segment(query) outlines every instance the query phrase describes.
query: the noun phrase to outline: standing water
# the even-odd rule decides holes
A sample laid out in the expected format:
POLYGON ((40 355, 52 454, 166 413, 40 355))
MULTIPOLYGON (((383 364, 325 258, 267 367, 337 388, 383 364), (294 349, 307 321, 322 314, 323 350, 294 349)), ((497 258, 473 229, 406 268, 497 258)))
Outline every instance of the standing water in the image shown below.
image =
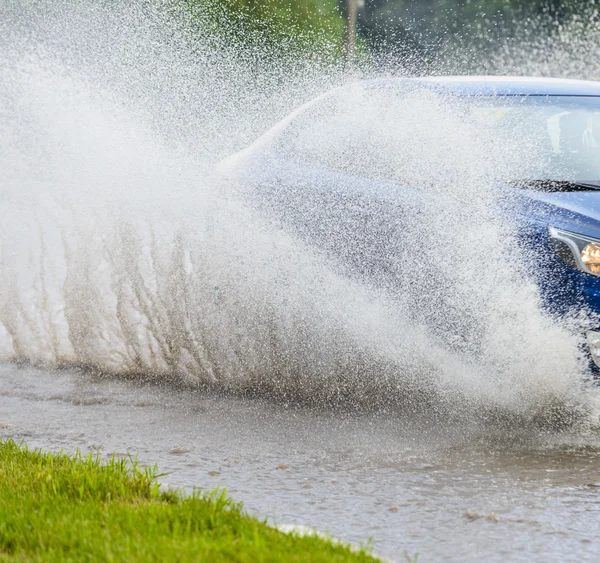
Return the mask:
MULTIPOLYGON (((536 289, 511 245, 511 229, 494 218, 492 179, 513 161, 509 150, 490 151, 461 120, 449 101, 415 96, 393 123, 381 123, 381 137, 419 122, 420 135, 403 138, 396 158, 411 155, 417 165, 402 177, 457 203, 425 211, 422 223, 395 242, 394 252, 415 246, 415 237, 436 243, 423 249, 422 260, 445 256, 436 266, 433 286, 451 288, 451 311, 466 311, 479 330, 476 350, 448 346, 439 333, 453 319, 441 316, 416 264, 398 264, 401 290, 347 275, 332 258, 261 215, 245 189, 216 172, 219 161, 245 146, 297 106, 330 87, 353 80, 325 58, 262 64, 256 52, 228 47, 198 19, 190 20, 176 3, 124 4, 117 8, 55 1, 41 4, 10 1, 1 7, 0 164, 0 343, 2 403, 0 433, 46 448, 97 449, 104 453, 138 451, 143 462, 158 462, 172 485, 213 487, 220 482, 249 509, 279 522, 313 525, 352 541, 372 538, 377 552, 397 558, 419 552, 424 560, 448 559, 560 559, 593 557, 597 550, 597 391, 584 386, 575 333, 542 313, 536 289)), ((554 57, 564 68, 565 55, 554 57)))

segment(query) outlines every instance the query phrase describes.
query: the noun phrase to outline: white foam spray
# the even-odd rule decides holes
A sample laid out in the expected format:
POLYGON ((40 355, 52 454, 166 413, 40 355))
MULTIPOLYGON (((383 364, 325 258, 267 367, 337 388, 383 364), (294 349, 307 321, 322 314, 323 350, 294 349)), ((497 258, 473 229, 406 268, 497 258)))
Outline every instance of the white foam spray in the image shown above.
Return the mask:
POLYGON ((121 376, 141 376, 240 391, 267 392, 301 400, 410 406, 423 402, 445 412, 498 412, 532 418, 556 405, 591 409, 591 392, 582 390, 576 336, 541 313, 534 284, 527 278, 510 242, 512 233, 490 213, 494 197, 490 188, 497 164, 444 100, 424 100, 420 93, 400 118, 407 127, 418 118, 422 135, 405 138, 405 153, 412 155, 412 165, 402 179, 439 192, 447 204, 425 209, 425 220, 397 243, 398 257, 419 238, 420 257, 396 265, 401 283, 396 290, 347 275, 330 256, 265 218, 241 194, 246 192, 214 175, 215 165, 226 155, 240 149, 302 102, 347 78, 334 64, 297 60, 266 71, 241 49, 215 48, 215 38, 192 32, 174 3, 108 9, 83 2, 77 8, 50 1, 38 16, 11 2, 3 24, 0 138, 0 352, 4 361, 25 361, 51 367, 78 365, 121 376), (443 328, 459 310, 478 322, 477 346, 448 344, 443 328), (447 311, 436 309, 442 290, 447 311), (419 268, 420 261, 434 265, 433 269, 419 268))

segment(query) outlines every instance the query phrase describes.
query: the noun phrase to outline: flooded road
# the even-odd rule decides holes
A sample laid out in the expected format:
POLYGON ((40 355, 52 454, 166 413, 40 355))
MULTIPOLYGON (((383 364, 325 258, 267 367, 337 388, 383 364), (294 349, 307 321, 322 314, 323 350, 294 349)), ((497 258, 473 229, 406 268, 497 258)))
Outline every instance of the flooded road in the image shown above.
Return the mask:
POLYGON ((114 380, 73 372, 49 373, 29 367, 0 366, 0 436, 26 441, 30 446, 52 449, 98 451, 104 458, 113 454, 138 454, 142 464, 158 464, 164 483, 176 487, 226 487, 232 497, 244 502, 246 509, 279 524, 304 524, 354 542, 371 541, 376 552, 402 562, 418 554, 418 561, 595 561, 600 555, 600 441, 594 433, 575 435, 569 432, 495 429, 473 422, 447 423, 396 413, 343 413, 311 410, 184 389, 177 390, 114 380))

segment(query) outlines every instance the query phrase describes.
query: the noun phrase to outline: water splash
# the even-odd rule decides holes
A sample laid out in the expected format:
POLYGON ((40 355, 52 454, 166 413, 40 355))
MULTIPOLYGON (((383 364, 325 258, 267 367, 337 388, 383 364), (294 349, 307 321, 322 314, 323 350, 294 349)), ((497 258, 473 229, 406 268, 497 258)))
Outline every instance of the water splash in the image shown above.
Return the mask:
MULTIPOLYGON (((589 407, 591 399, 581 391, 576 337, 540 312, 536 291, 510 249, 510 232, 490 214, 492 169, 485 150, 443 102, 429 102, 430 120, 422 129, 423 139, 406 139, 406 146, 417 154, 413 179, 418 181, 424 168, 434 173, 436 189, 458 203, 424 209, 426 219, 394 243, 398 257, 420 237, 423 263, 436 264, 435 272, 398 260, 394 265, 404 283, 395 288, 350 276, 324 250, 306 245, 299 236, 266 219, 247 199, 243 189, 215 174, 215 165, 224 156, 242 148, 304 100, 346 79, 336 65, 292 62, 257 71, 256 54, 214 49, 215 37, 191 36, 187 16, 175 16, 176 3, 108 10, 84 3, 75 9, 53 1, 37 17, 12 3, 3 21, 0 162, 3 172, 0 211, 0 352, 4 361, 25 361, 52 367, 78 365, 125 377, 137 376, 315 401, 401 405, 402 409, 425 404, 441 412, 502 412, 532 418, 556 404, 589 407), (453 322, 449 311, 466 311, 477 320, 479 334, 461 347, 444 340, 444 324, 453 322), (448 309, 440 317, 439 298, 448 309), (435 127, 434 144, 426 132, 435 127)), ((422 118, 424 105, 419 94, 402 119, 422 118)))

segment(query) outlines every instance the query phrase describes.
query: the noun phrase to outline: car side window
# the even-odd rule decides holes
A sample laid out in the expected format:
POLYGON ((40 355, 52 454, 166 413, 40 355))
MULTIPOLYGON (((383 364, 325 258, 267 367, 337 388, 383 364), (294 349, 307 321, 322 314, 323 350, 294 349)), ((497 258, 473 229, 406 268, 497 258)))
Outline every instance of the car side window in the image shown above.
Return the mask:
POLYGON ((404 185, 427 185, 440 176, 446 177, 457 168, 457 153, 461 150, 455 139, 461 134, 456 128, 461 120, 460 115, 452 111, 453 104, 433 92, 421 90, 398 90, 390 88, 369 88, 357 87, 346 87, 308 107, 292 121, 277 141, 276 150, 284 159, 318 168, 333 170, 365 178, 388 181, 404 185), (437 166, 430 166, 433 158, 437 166))
POLYGON ((289 160, 328 168, 334 167, 336 158, 343 152, 343 148, 338 145, 345 132, 338 129, 344 129, 344 123, 350 115, 340 115, 341 105, 334 95, 318 101, 307 108, 293 120, 278 140, 276 148, 277 152, 289 160))
POLYGON ((373 96, 361 89, 346 89, 341 93, 337 93, 314 103, 294 119, 278 140, 275 148, 278 153, 288 160, 313 166, 367 177, 380 176, 388 176, 391 172, 384 169, 390 164, 388 140, 382 133, 381 120, 381 110, 373 96))

